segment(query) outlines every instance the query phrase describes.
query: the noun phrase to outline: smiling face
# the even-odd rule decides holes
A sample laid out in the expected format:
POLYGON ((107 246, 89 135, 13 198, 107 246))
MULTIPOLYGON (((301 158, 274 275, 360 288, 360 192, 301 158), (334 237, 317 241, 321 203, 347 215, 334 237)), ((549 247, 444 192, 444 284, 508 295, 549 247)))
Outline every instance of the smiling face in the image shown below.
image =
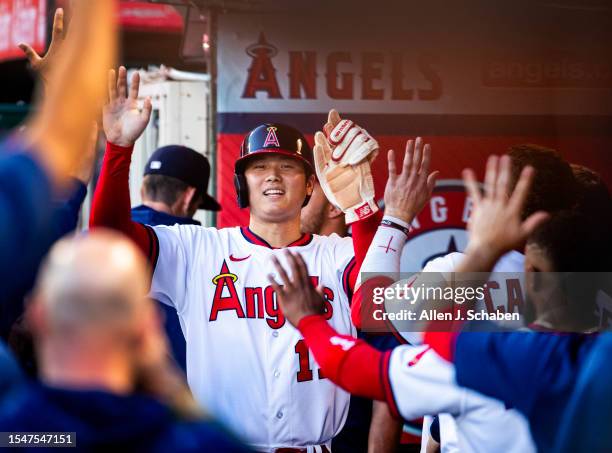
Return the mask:
POLYGON ((307 177, 303 164, 298 159, 277 154, 269 154, 254 157, 246 164, 245 173, 249 195, 249 204, 252 216, 266 222, 283 222, 300 216, 301 208, 306 196, 312 193, 314 182, 314 175, 307 177))

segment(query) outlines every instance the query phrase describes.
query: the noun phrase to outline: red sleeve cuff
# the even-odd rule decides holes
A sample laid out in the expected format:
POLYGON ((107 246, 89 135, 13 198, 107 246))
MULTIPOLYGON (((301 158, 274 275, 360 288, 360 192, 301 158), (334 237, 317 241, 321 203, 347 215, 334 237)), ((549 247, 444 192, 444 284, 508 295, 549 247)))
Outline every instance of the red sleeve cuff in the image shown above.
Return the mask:
POLYGON ((303 317, 298 324, 297 328, 302 334, 306 338, 307 334, 309 335, 315 333, 318 335, 320 335, 319 329, 328 330, 325 328, 329 328, 329 330, 333 330, 322 315, 315 314, 303 317))
POLYGON ((360 267, 366 255, 370 245, 376 233, 379 224, 382 219, 383 215, 381 211, 378 211, 377 213, 365 219, 356 222, 352 224, 352 235, 356 261, 359 267, 360 267))
POLYGON ((114 144, 110 142, 107 142, 107 151, 123 153, 130 153, 133 151, 134 145, 128 146, 126 147, 114 144))
POLYGON ((431 332, 425 332, 424 337, 424 343, 428 344, 436 353, 449 362, 453 362, 455 353, 455 349, 457 338, 460 332, 437 332, 433 331, 431 332))

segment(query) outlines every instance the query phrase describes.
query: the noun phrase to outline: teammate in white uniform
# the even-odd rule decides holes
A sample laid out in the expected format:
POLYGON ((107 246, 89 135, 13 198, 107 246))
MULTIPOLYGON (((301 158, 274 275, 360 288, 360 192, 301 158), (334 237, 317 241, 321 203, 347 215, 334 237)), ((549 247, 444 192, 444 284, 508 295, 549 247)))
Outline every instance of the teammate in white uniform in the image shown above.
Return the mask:
POLYGON ((508 411, 501 401, 486 397, 479 393, 460 387, 456 384, 453 365, 443 359, 427 346, 411 346, 407 345, 396 348, 391 355, 389 366, 389 376, 390 384, 399 414, 405 419, 413 419, 426 415, 439 414, 441 447, 443 453, 452 451, 469 452, 481 452, 498 451, 524 453, 535 451, 526 419, 516 411, 508 411))
MULTIPOLYGON (((510 146, 507 155, 510 160, 510 190, 514 189, 520 173, 526 165, 534 168, 535 174, 531 188, 521 214, 523 219, 540 210, 552 213, 571 208, 576 201, 575 180, 571 166, 554 150, 528 144, 510 146)), ((476 308, 485 310, 490 314, 500 311, 502 313, 519 313, 524 303, 523 275, 524 269, 524 254, 516 250, 512 250, 502 256, 495 265, 491 277, 492 282, 488 286, 487 301, 481 300, 476 308)), ((464 253, 454 252, 427 262, 422 272, 450 273, 454 271, 465 255, 464 253)), ((504 327, 515 328, 520 327, 520 322, 503 322, 504 327)), ((414 336, 406 335, 411 341, 414 336)), ((408 247, 404 254, 410 254, 408 247)))
MULTIPOLYGON (((442 413, 450 414, 456 422, 458 451, 509 451, 524 452, 535 451, 526 419, 513 411, 508 411, 501 402, 456 385, 453 365, 443 359, 428 346, 400 346, 386 354, 376 351, 363 342, 338 334, 320 315, 321 300, 305 277, 307 267, 298 256, 290 256, 292 278, 281 272, 283 287, 277 288, 281 305, 288 319, 299 328, 321 367, 331 379, 354 394, 387 401, 398 416, 407 419, 442 413)), ((409 221, 385 215, 365 259, 362 270, 385 274, 399 270, 401 252, 406 240, 409 221)), ((396 181, 390 176, 387 186, 385 202, 392 198, 392 194, 411 193, 428 195, 424 184, 409 184, 410 177, 400 175, 396 181)), ((423 204, 406 200, 404 211, 416 213, 423 204)), ((545 218, 540 215, 539 219, 534 218, 529 228, 525 226, 524 231, 534 227, 545 218)), ((524 188, 528 183, 528 174, 518 184, 524 188)), ((507 170, 507 159, 503 159, 502 170, 507 170)))
MULTIPOLYGON (((557 187, 572 187, 572 179, 569 171, 570 167, 556 152, 531 145, 520 145, 509 149, 512 171, 516 175, 526 165, 530 165, 537 171, 527 201, 528 208, 521 213, 525 217, 538 210, 544 210, 551 212, 569 208, 576 197, 570 191, 564 190, 557 195, 557 187)), ((525 295, 524 279, 525 255, 518 251, 512 250, 501 257, 494 266, 488 286, 488 301, 478 300, 475 309, 492 313, 496 310, 508 313, 524 311, 525 295)), ((452 273, 466 255, 464 253, 454 252, 428 262, 421 272, 452 273)), ((442 450, 450 450, 456 442, 454 420, 447 415, 441 415, 439 419, 442 450)), ((508 328, 526 327, 522 321, 506 321, 500 324, 508 328)), ((418 335, 402 331, 402 336, 412 342, 418 341, 418 335)), ((431 425, 431 417, 424 417, 424 427, 431 425)), ((509 410, 510 414, 522 417, 516 410, 509 410)), ((424 430, 423 445, 427 442, 427 430, 424 430)), ((516 176, 512 180, 516 183, 516 176)))
MULTIPOLYGON (((133 144, 143 131, 149 119, 151 105, 148 99, 142 112, 137 109, 138 75, 134 78, 128 96, 126 70, 120 67, 117 85, 111 72, 110 103, 105 109, 104 126, 108 141, 106 154, 94 200, 91 225, 118 228, 136 241, 155 267, 150 296, 177 309, 187 342, 187 378, 196 398, 204 407, 222 420, 257 451, 273 451, 282 447, 288 451, 327 451, 333 436, 342 428, 348 409, 349 395, 322 375, 297 330, 286 323, 266 275, 273 271, 270 258, 281 254, 280 248, 299 250, 310 266, 312 283, 320 286, 326 305, 326 317, 342 334, 355 335, 351 322, 348 294, 357 277, 351 238, 313 236, 300 233, 300 211, 312 192, 315 177, 312 151, 301 133, 290 127, 278 124, 268 124, 257 127, 246 136, 235 169, 239 206, 252 208, 249 227, 218 229, 187 225, 148 227, 129 220, 128 171, 133 144)), ((353 140, 356 135, 367 137, 357 126, 351 126, 348 144, 338 135, 337 145, 343 149, 342 155, 351 156, 351 144, 376 143, 368 140, 353 140)), ((351 212, 354 221, 374 212, 367 202, 351 212)), ((325 169, 337 176, 337 167, 331 165, 325 169)))

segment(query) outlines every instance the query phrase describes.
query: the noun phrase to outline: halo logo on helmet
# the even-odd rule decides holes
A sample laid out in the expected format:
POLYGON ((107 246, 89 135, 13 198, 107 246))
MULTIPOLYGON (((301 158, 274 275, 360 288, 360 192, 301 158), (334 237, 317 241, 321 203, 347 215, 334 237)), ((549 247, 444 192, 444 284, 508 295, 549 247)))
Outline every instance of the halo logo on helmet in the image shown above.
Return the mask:
POLYGON ((276 147, 280 147, 280 146, 276 133, 277 127, 271 126, 270 125, 267 129, 268 133, 265 140, 263 147, 267 147, 271 145, 275 145, 276 147))
MULTIPOLYGON (((244 208, 248 206, 248 188, 245 176, 246 163, 255 156, 269 154, 280 154, 295 158, 304 164, 307 174, 315 174, 314 159, 312 149, 300 131, 290 126, 278 123, 268 123, 256 127, 246 135, 240 149, 240 157, 235 163, 234 181, 239 207, 244 208)), ((303 206, 308 203, 310 196, 306 196, 303 206)))

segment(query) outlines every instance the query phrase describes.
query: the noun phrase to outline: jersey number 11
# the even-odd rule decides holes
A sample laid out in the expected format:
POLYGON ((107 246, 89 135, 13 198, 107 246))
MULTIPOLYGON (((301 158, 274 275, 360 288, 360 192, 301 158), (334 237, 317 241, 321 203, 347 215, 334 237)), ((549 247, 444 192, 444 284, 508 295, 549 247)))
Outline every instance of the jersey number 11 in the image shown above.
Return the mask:
MULTIPOLYGON (((313 379, 313 372, 310 367, 310 357, 309 350, 304 340, 303 339, 298 341, 295 347, 295 352, 298 356, 299 362, 299 369, 296 375, 297 377, 297 381, 300 382, 309 381, 313 379)), ((318 379, 325 379, 325 377, 320 369, 317 369, 318 379)))

